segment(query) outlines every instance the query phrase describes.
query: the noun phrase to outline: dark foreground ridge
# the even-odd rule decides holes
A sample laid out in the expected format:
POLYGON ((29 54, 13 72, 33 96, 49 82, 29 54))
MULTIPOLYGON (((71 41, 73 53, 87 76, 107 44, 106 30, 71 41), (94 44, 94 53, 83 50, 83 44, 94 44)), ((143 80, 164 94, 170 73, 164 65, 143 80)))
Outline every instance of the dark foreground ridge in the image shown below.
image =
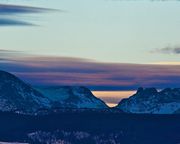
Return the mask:
POLYGON ((63 141, 69 144, 109 144, 153 144, 178 144, 180 141, 180 115, 164 115, 124 114, 101 113, 91 112, 83 112, 79 113, 65 112, 54 114, 34 116, 22 115, 11 113, 4 112, 0 112, 0 141, 13 141, 33 143, 37 144, 40 143, 46 144, 47 142, 54 143, 58 141, 63 141))

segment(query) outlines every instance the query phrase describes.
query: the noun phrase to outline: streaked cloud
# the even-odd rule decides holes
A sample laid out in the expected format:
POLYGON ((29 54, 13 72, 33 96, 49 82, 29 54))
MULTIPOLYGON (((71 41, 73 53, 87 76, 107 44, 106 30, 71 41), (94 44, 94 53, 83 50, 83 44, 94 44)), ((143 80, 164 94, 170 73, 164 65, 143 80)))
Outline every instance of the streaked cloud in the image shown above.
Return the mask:
POLYGON ((15 20, 9 19, 4 19, 0 18, 0 26, 34 26, 34 24, 22 21, 15 20))
POLYGON ((23 51, 20 51, 12 50, 0 49, 0 58, 1 62, 3 60, 9 60, 7 61, 12 60, 13 60, 13 61, 17 58, 21 56, 22 58, 22 54, 25 54, 27 57, 27 53, 26 55, 23 51))
POLYGON ((38 7, 22 6, 16 5, 4 4, 0 4, 0 12, 1 16, 3 14, 17 14, 32 13, 39 13, 48 11, 51 9, 47 9, 38 7))
POLYGON ((86 59, 75 58, 67 57, 55 57, 26 55, 24 54, 16 53, 16 57, 13 56, 14 59, 10 58, 8 53, 7 59, 4 55, 4 60, 0 60, 0 69, 13 73, 20 77, 27 82, 36 85, 77 85, 86 86, 94 90, 134 90, 141 86, 146 87, 155 87, 159 88, 170 87, 179 87, 180 83, 180 65, 166 65, 144 64, 131 64, 115 63, 111 63, 99 62, 86 59))
POLYGON ((0 26, 35 26, 35 24, 29 21, 27 21, 28 14, 33 14, 42 13, 46 12, 53 11, 52 9, 36 7, 24 6, 15 5, 7 4, 0 4, 0 26), (26 19, 23 17, 20 15, 26 15, 26 19))

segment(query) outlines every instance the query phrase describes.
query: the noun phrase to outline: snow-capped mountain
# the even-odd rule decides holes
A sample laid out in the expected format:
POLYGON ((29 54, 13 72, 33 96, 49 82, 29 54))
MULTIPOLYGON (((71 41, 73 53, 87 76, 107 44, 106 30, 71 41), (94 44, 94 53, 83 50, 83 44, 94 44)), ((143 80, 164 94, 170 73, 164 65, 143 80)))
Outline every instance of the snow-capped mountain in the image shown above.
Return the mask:
POLYGON ((38 92, 39 91, 45 96, 49 98, 54 103, 53 105, 54 107, 69 108, 108 108, 106 104, 101 100, 93 95, 89 89, 85 87, 71 86, 58 86, 60 87, 55 87, 37 88, 38 92))
POLYGON ((151 114, 149 113, 156 114, 171 114, 176 113, 179 111, 180 107, 180 88, 175 88, 173 89, 167 88, 158 92, 155 88, 150 88, 142 89, 144 88, 139 88, 136 94, 126 99, 124 99, 118 104, 117 108, 120 108, 122 111, 130 113, 146 113, 151 114))
POLYGON ((15 76, 9 73, 2 71, 0 71, 0 111, 17 111, 25 113, 32 113, 42 108, 49 108, 50 106, 50 100, 42 95, 41 93, 34 89, 29 85, 25 83, 15 76))

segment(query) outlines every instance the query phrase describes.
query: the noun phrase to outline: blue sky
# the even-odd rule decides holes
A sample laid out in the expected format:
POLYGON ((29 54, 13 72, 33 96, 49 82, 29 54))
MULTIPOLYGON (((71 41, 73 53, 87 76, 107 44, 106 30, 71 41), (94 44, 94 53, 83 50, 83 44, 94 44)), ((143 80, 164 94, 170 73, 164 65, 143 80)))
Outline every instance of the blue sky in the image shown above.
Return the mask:
POLYGON ((167 2, 158 1, 154 2, 150 1, 131 1, 95 0, 55 0, 51 1, 47 0, 40 0, 36 1, 34 0, 24 1, 20 0, 12 1, 13 0, 3 1, 1 3, 21 5, 56 9, 61 11, 37 13, 39 14, 25 14, 17 15, 15 19, 22 19, 37 25, 39 26, 28 26, 24 27, 20 26, 8 27, 1 27, 0 30, 1 35, 0 36, 1 41, 0 48, 3 49, 23 51, 29 53, 74 57, 79 57, 93 59, 100 61, 126 63, 149 63, 173 61, 179 61, 179 54, 172 54, 162 53, 156 50, 171 47, 179 47, 180 28, 179 30, 180 18, 179 16, 180 12, 180 2, 176 1, 165 1, 167 2))
POLYGON ((179 42, 180 34, 180 7, 180 2, 175 0, 169 1, 145 1, 97 0, 20 0, 0 0, 0 69, 11 72, 19 76, 25 80, 33 84, 76 85, 84 85, 96 90, 133 90, 140 86, 150 87, 154 86, 159 88, 168 87, 178 87, 180 83, 179 81, 180 77, 180 40, 179 42))

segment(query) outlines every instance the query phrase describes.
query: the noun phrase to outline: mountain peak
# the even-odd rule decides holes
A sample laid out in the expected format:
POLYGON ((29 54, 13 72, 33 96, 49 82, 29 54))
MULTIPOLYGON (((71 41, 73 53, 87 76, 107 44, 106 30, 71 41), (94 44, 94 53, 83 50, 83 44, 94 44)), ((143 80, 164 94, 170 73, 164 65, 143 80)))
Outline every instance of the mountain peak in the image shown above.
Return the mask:
POLYGON ((143 87, 139 87, 137 91, 137 93, 139 93, 143 92, 144 88, 143 87))
POLYGON ((159 91, 156 90, 156 88, 145 88, 142 87, 138 88, 136 95, 137 94, 141 94, 146 93, 151 94, 155 94, 159 91))

